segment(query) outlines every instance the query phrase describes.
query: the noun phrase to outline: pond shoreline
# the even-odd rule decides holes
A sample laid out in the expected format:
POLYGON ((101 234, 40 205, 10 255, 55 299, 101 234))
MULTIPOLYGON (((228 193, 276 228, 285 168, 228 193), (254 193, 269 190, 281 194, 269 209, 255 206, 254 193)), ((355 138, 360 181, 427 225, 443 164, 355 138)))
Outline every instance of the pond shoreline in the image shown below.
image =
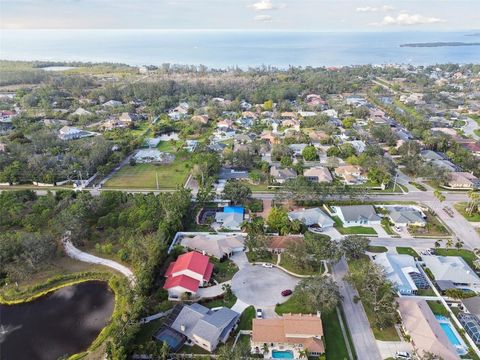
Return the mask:
POLYGON ((106 283, 108 287, 112 292, 114 296, 114 307, 110 319, 106 322, 104 326, 90 344, 87 349, 69 356, 68 360, 74 360, 83 358, 93 351, 99 348, 109 336, 114 319, 121 315, 120 303, 123 303, 121 287, 123 282, 127 283, 124 277, 115 275, 109 272, 86 272, 64 275, 51 278, 41 283, 28 287, 16 296, 11 295, 6 297, 0 292, 0 305, 11 306, 25 304, 39 299, 63 288, 76 285, 87 282, 99 281, 106 283))

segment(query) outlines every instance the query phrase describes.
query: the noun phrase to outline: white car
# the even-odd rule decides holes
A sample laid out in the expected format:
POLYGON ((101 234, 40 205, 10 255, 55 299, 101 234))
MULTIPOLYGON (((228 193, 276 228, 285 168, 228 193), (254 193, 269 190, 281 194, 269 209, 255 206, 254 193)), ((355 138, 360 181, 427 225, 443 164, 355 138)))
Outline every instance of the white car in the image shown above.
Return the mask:
POLYGON ((412 359, 411 355, 407 352, 396 352, 395 359, 410 360, 412 359))
POLYGON ((262 319, 263 317, 263 311, 261 309, 257 309, 256 312, 256 318, 258 319, 262 319))
POLYGON ((273 268, 273 264, 269 263, 263 263, 262 266, 266 268, 273 268))

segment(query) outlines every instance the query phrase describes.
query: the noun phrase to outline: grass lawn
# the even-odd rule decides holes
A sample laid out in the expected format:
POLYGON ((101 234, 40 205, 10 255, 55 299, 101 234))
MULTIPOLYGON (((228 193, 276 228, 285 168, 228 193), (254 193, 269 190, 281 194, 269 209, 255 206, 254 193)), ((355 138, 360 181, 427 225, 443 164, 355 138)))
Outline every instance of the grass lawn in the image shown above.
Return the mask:
POLYGON ((175 153, 176 151, 176 146, 178 146, 180 145, 178 141, 175 144, 175 147, 174 144, 170 141, 160 141, 156 148, 160 151, 162 152, 175 153))
POLYGON ((343 337, 343 335, 337 313, 337 310, 330 313, 322 313, 322 320, 324 331, 324 337, 326 349, 327 360, 343 360, 349 358, 348 353, 346 346, 346 341, 349 341, 343 337))
POLYGON ((120 188, 155 189, 157 188, 156 181, 156 174, 158 174, 159 189, 174 189, 178 186, 183 186, 190 170, 186 167, 186 162, 180 159, 176 159, 173 163, 161 165, 147 164, 138 164, 134 166, 126 165, 113 175, 111 179, 107 181, 104 187, 107 188, 120 188))
POLYGON ((420 237, 425 236, 429 237, 442 236, 448 235, 449 233, 442 223, 438 220, 436 216, 432 215, 428 210, 425 214, 427 218, 427 223, 425 227, 421 227, 409 226, 408 230, 412 236, 416 236, 420 237))
POLYGON ((291 257, 284 253, 281 257, 280 266, 294 273, 302 275, 313 275, 321 273, 325 270, 321 264, 320 268, 316 270, 304 269, 300 268, 295 264, 291 261, 291 257))
POLYGON ((461 249, 459 250, 455 249, 451 249, 439 248, 440 249, 435 249, 435 253, 438 255, 443 256, 458 256, 462 257, 469 266, 473 269, 475 269, 473 262, 477 259, 476 255, 472 252, 468 250, 461 249))
POLYGON ((464 216, 466 220, 473 222, 480 222, 480 214, 478 213, 470 215, 467 213, 466 208, 468 203, 464 202, 459 202, 461 203, 457 203, 454 205, 456 210, 463 216, 464 216))
POLYGON ((135 338, 135 343, 138 344, 143 344, 151 340, 156 331, 160 328, 163 323, 163 319, 157 319, 155 320, 150 322, 146 324, 141 325, 140 329, 135 338))
POLYGON ((234 275, 238 270, 238 267, 230 260, 226 260, 222 262, 215 258, 210 258, 210 260, 214 265, 213 279, 214 279, 219 283, 221 283, 232 279, 234 275))
POLYGON ((381 224, 386 233, 393 236, 398 236, 398 234, 392 229, 392 225, 389 223, 387 224, 383 223, 381 224))
POLYGON ((199 301, 204 306, 208 308, 225 307, 231 308, 235 303, 237 299, 235 295, 232 295, 232 298, 228 301, 224 301, 226 300, 222 297, 216 299, 199 301))
POLYGON ((367 250, 368 252, 375 253, 383 253, 388 251, 388 249, 386 247, 382 246, 369 246, 367 250))
POLYGON ((241 316, 239 321, 238 330, 251 330, 252 328, 252 321, 255 317, 256 315, 255 308, 252 306, 248 306, 244 311, 241 316))
POLYGON ((269 188, 267 183, 263 182, 262 182, 258 184, 253 184, 249 182, 245 182, 245 186, 246 184, 252 191, 253 192, 262 192, 260 193, 269 192, 274 192, 277 190, 274 188, 269 188))
POLYGON ((360 234, 371 235, 377 235, 377 233, 373 228, 369 227, 357 226, 347 227, 343 227, 343 224, 339 217, 334 216, 333 219, 335 222, 335 227, 341 234, 348 235, 360 234))
POLYGON ((427 301, 427 303, 434 314, 442 315, 446 317, 450 317, 450 315, 446 308, 438 301, 427 301))
POLYGON ((413 248, 409 247, 396 247, 396 250, 398 254, 403 254, 412 256, 418 258, 419 256, 418 254, 413 248))
POLYGON ((419 190, 423 191, 427 191, 427 188, 422 184, 415 182, 410 182, 411 185, 415 187, 419 190))

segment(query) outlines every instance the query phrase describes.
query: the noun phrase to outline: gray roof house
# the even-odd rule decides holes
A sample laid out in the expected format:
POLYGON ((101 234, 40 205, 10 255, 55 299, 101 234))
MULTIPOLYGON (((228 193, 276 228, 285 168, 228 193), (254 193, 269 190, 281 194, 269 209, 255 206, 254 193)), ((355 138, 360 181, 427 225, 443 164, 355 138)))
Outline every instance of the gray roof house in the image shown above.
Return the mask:
POLYGON ((287 168, 282 169, 275 166, 270 167, 270 176, 272 176, 275 180, 275 181, 279 183, 283 183, 288 180, 296 178, 297 176, 296 172, 293 169, 287 168))
POLYGON ((356 226, 381 224, 381 217, 376 214, 375 208, 371 205, 356 205, 354 206, 334 206, 333 208, 336 214, 340 219, 345 227, 356 226))
POLYGON ((240 230, 242 224, 244 220, 244 214, 236 212, 217 212, 215 215, 215 223, 211 226, 216 230, 222 229, 235 230, 240 230))
POLYGON ((396 254, 381 253, 376 255, 373 261, 384 269, 387 278, 401 295, 410 295, 415 294, 419 288, 428 288, 428 283, 416 265, 414 258, 410 255, 396 254))
POLYGON ((239 314, 231 309, 224 307, 214 311, 196 303, 184 306, 174 321, 171 326, 173 329, 186 336, 193 343, 210 352, 214 352, 219 343, 226 343, 230 334, 235 328, 239 318, 239 314))
POLYGON ((457 256, 423 256, 422 259, 426 266, 430 269, 436 280, 445 281, 452 281, 455 286, 461 288, 469 288, 474 291, 480 290, 480 278, 468 265, 461 257, 457 256))
POLYGON ((426 220, 422 213, 412 208, 406 207, 397 207, 399 208, 394 208, 390 211, 388 215, 387 215, 391 222, 397 226, 403 227, 410 226, 422 226, 422 227, 426 225, 426 220))
POLYGON ((426 161, 443 160, 444 158, 443 156, 431 150, 423 150, 420 152, 420 156, 426 161))
POLYGON ((291 221, 295 220, 299 220, 305 225, 309 227, 311 226, 315 227, 317 226, 321 228, 328 228, 334 226, 334 221, 319 208, 312 208, 308 209, 305 209, 288 212, 288 216, 291 221))

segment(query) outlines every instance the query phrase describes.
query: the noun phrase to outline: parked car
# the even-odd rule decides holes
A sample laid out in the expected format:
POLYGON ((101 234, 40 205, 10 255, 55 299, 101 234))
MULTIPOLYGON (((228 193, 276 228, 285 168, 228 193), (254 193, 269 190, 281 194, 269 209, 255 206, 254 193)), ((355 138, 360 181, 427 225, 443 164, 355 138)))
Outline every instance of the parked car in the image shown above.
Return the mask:
POLYGON ((256 312, 256 318, 258 319, 262 319, 263 317, 263 313, 262 309, 257 309, 256 312))
POLYGON ((397 350, 395 357, 395 359, 410 360, 412 359, 411 355, 407 352, 398 352, 397 350))
POLYGON ((262 266, 266 268, 273 268, 273 264, 269 263, 263 263, 262 266))
POLYGON ((286 297, 287 296, 291 295, 293 293, 292 290, 288 289, 284 290, 281 292, 281 295, 286 297))

